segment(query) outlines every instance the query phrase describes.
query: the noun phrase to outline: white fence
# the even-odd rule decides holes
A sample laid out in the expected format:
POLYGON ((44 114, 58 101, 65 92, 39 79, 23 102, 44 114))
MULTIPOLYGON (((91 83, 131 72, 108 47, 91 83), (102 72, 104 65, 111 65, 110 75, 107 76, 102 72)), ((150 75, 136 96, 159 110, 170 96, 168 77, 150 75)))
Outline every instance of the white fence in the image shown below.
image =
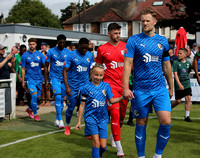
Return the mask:
MULTIPOLYGON (((11 90, 11 98, 10 98, 11 103, 10 107, 11 105, 11 110, 10 117, 11 119, 15 119, 16 117, 16 75, 15 73, 11 73, 10 75, 10 79, 0 80, 1 85, 3 83, 8 83, 9 81, 10 85, 11 86, 9 86, 11 90)), ((6 110, 5 106, 9 106, 10 105, 5 105, 5 88, 1 88, 0 91, 1 89, 0 97, 1 101, 0 99, 0 112, 1 116, 0 117, 4 117, 5 115, 5 108, 6 110)))

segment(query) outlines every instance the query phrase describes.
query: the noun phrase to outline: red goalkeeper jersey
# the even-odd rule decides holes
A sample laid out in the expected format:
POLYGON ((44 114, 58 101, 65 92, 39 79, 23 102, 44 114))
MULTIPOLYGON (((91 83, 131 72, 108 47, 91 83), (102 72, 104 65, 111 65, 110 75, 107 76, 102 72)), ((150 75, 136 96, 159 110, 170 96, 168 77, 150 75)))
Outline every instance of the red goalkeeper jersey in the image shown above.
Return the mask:
POLYGON ((98 63, 105 64, 106 68, 104 77, 103 81, 109 83, 112 89, 118 89, 116 90, 121 91, 123 90, 122 85, 122 78, 124 62, 124 55, 126 44, 126 43, 120 41, 117 46, 114 46, 112 45, 108 42, 105 44, 99 47, 98 49, 96 61, 98 63))

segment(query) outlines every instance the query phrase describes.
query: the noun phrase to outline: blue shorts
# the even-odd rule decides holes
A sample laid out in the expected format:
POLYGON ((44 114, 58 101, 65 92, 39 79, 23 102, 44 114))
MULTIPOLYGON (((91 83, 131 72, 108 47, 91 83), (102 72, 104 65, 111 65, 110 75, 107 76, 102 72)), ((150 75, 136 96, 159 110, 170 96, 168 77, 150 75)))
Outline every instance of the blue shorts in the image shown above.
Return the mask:
POLYGON ((85 123, 85 136, 89 136, 98 134, 100 138, 107 139, 108 135, 108 124, 105 120, 104 122, 101 122, 97 124, 93 123, 85 123))
POLYGON ((61 94, 62 96, 66 96, 66 90, 65 86, 64 81, 60 81, 56 79, 53 79, 50 81, 52 90, 54 95, 61 94))
POLYGON ((33 80, 25 82, 27 83, 27 87, 29 91, 30 94, 37 92, 37 96, 41 96, 42 86, 42 81, 31 81, 33 80))
POLYGON ((154 91, 145 92, 141 91, 133 91, 133 96, 134 94, 135 98, 133 98, 131 102, 132 106, 133 113, 133 117, 138 118, 146 118, 148 115, 148 113, 152 112, 152 106, 153 106, 155 111, 170 111, 171 113, 171 105, 170 100, 169 93, 167 88, 161 88, 160 90, 154 91))
POLYGON ((71 108, 73 110, 77 104, 80 104, 80 101, 79 92, 75 91, 72 90, 72 95, 70 96, 67 95, 67 104, 68 108, 71 108))

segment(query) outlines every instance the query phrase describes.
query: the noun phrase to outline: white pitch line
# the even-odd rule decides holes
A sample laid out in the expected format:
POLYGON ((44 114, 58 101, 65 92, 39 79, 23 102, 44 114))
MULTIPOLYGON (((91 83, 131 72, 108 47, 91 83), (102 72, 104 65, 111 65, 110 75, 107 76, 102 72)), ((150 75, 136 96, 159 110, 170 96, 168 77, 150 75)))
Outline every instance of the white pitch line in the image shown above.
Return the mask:
MULTIPOLYGON (((53 131, 46 133, 34 136, 26 138, 12 142, 6 144, 0 145, 0 148, 6 147, 12 145, 22 142, 33 139, 44 136, 56 133, 61 132, 65 131, 64 130, 63 128, 63 130, 59 130, 53 131)), ((71 129, 75 129, 75 127, 71 127, 71 129)), ((80 126, 84 126, 86 125, 82 125, 80 126)))
MULTIPOLYGON (((0 145, 0 148, 6 147, 12 145, 22 142, 33 139, 44 136, 60 132, 62 132, 65 130, 58 130, 54 131, 38 135, 34 136, 19 140, 5 144, 0 145)), ((173 119, 181 119, 181 120, 185 118, 181 117, 170 117, 173 119)), ((149 119, 153 119, 158 117, 157 116, 150 116, 149 119)), ((193 120, 200 120, 200 118, 190 118, 193 120)), ((75 127, 71 127, 71 129, 75 129, 75 127)), ((80 126, 84 126, 86 125, 82 125, 80 126)), ((127 114, 126 117, 128 116, 127 114)), ((129 120, 124 120, 127 121, 129 120)))

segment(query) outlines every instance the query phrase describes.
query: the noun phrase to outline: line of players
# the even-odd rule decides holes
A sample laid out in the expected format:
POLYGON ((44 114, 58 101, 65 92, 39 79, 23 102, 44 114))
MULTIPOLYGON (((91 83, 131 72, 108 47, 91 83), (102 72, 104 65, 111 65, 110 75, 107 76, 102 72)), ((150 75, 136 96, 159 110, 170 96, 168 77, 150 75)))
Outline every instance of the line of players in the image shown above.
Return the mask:
POLYGON ((65 128, 65 135, 70 135, 70 124, 74 108, 78 103, 80 106, 78 120, 76 127, 77 130, 81 128, 81 117, 85 108, 85 135, 92 137, 93 146, 92 151, 92 157, 97 158, 102 157, 103 152, 105 152, 107 147, 108 125, 108 120, 107 109, 111 117, 111 136, 110 134, 111 145, 117 149, 117 156, 122 157, 124 154, 121 144, 120 134, 126 112, 128 100, 132 100, 132 106, 136 119, 135 140, 138 156, 140 158, 145 158, 146 129, 149 111, 153 105, 158 117, 160 124, 157 135, 157 143, 154 158, 161 158, 165 147, 169 139, 171 123, 171 111, 170 98, 173 94, 172 73, 168 50, 169 46, 166 38, 159 35, 154 32, 154 28, 157 21, 155 12, 151 8, 147 8, 142 11, 141 17, 141 21, 143 29, 143 33, 129 37, 127 44, 120 41, 121 27, 116 23, 111 23, 108 27, 109 42, 99 47, 96 60, 96 64, 93 64, 94 61, 92 53, 88 51, 89 40, 85 38, 80 38, 78 48, 72 52, 65 48, 66 38, 64 35, 58 35, 57 40, 57 46, 48 51, 46 59, 40 52, 36 51, 36 40, 32 38, 29 41, 29 50, 23 54, 21 61, 22 65, 22 84, 25 89, 27 84, 31 97, 31 106, 26 110, 31 118, 35 118, 35 121, 40 121, 37 111, 37 102, 40 98, 42 83, 42 77, 41 66, 45 65, 45 85, 49 76, 50 81, 53 93, 55 97, 56 119, 54 124, 60 128, 65 128), (62 118, 64 96, 67 96, 66 128, 62 118), (134 65, 134 77, 133 92, 129 90, 129 76, 134 65), (164 72, 169 88, 167 90, 162 71, 164 72), (48 75, 48 68, 50 64, 50 70, 48 75), (25 84, 25 75, 27 83, 25 84), (109 101, 107 107, 107 99, 109 101))

